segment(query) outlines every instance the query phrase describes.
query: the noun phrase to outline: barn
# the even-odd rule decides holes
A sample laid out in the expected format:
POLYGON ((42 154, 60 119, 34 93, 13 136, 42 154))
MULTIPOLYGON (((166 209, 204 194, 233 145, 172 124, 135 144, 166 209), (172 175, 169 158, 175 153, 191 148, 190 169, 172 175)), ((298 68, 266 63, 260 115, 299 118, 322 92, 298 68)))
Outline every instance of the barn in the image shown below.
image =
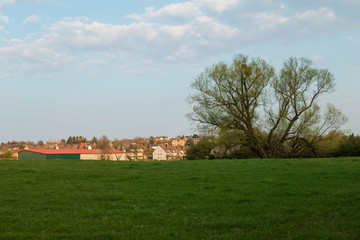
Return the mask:
POLYGON ((126 152, 113 150, 104 152, 98 149, 28 149, 18 152, 18 160, 35 160, 58 159, 68 159, 95 160, 106 159, 115 161, 120 160, 127 160, 128 153, 126 152))

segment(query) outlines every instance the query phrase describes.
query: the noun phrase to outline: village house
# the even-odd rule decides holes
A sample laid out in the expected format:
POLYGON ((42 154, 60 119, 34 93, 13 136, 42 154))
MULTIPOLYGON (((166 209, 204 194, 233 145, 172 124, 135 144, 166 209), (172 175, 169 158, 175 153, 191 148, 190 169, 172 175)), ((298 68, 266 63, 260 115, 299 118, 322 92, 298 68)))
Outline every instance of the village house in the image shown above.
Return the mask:
POLYGON ((142 149, 131 149, 129 155, 130 159, 134 161, 140 160, 144 160, 144 150, 142 149))
POLYGON ((164 149, 160 146, 158 146, 154 151, 152 155, 153 156, 153 160, 167 160, 167 154, 164 149))
POLYGON ((186 143, 186 140, 182 139, 176 139, 172 140, 172 146, 177 147, 177 146, 181 146, 184 147, 186 143))

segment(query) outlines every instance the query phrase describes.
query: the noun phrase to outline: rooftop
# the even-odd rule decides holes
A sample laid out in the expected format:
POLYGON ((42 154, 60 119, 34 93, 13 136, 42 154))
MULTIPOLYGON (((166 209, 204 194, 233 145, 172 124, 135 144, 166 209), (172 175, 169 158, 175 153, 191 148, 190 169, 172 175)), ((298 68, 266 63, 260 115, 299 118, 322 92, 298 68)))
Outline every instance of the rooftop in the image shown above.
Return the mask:
POLYGON ((111 150, 107 151, 107 150, 102 152, 100 149, 26 149, 26 150, 19 151, 21 152, 26 151, 43 154, 96 154, 103 153, 114 154, 127 153, 123 151, 111 150))

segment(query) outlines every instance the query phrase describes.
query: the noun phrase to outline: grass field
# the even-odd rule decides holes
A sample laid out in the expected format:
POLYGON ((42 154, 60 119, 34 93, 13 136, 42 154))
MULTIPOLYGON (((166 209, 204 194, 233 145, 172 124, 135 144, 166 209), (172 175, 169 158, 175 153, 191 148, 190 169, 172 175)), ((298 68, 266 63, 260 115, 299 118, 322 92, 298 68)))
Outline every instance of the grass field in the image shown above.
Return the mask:
POLYGON ((360 239, 360 158, 340 158, 335 159, 261 160, 228 160, 161 162, 126 162, 63 160, 24 161, 0 161, 0 239, 360 239))

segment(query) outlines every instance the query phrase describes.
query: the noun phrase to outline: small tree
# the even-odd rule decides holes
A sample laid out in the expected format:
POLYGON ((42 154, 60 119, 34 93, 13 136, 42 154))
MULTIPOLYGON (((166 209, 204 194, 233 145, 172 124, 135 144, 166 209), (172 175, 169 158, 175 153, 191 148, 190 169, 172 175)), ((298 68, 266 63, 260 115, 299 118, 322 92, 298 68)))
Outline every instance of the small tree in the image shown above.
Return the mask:
POLYGON ((37 143, 38 146, 43 147, 44 146, 44 142, 41 140, 40 139, 37 143))
POLYGON ((148 143, 148 147, 152 147, 151 146, 156 144, 156 141, 154 137, 152 135, 149 139, 148 143))
POLYGON ((98 140, 95 136, 94 136, 91 141, 92 144, 96 144, 98 140))
POLYGON ((217 145, 216 138, 213 136, 206 136, 208 137, 203 137, 199 142, 198 144, 190 146, 188 150, 186 152, 186 158, 190 160, 201 159, 209 159, 213 158, 213 154, 212 156, 211 152, 217 145))
POLYGON ((71 136, 67 139, 67 142, 66 140, 67 145, 71 145, 74 144, 73 139, 71 136))
POLYGON ((119 150, 121 146, 121 144, 119 140, 117 139, 115 139, 112 143, 115 148, 119 150))
POLYGON ((110 160, 110 153, 109 155, 110 147, 110 141, 106 135, 103 135, 99 140, 98 138, 97 144, 100 150, 100 159, 103 160, 110 160))
POLYGON ((5 158, 7 159, 11 159, 12 157, 12 152, 13 151, 9 150, 5 153, 5 158))

